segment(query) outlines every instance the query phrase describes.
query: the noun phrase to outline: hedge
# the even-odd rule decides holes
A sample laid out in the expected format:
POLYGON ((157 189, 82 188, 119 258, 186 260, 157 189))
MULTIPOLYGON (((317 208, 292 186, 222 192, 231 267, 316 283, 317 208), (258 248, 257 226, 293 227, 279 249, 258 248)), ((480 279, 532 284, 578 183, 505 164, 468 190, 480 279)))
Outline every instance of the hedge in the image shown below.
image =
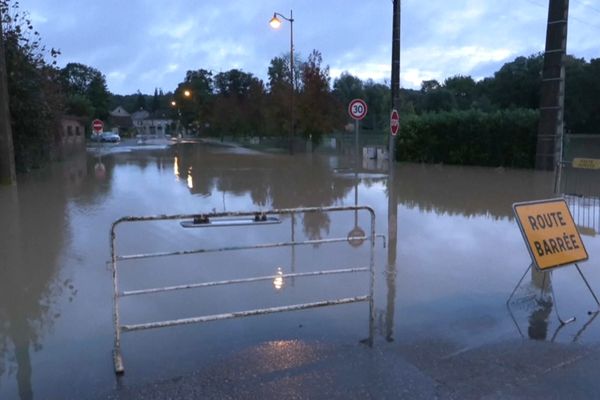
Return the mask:
POLYGON ((400 161, 449 164, 530 168, 534 167, 537 129, 539 117, 537 110, 525 109, 512 109, 488 113, 476 110, 443 112, 409 116, 401 120, 401 128, 396 147, 396 158, 400 161))

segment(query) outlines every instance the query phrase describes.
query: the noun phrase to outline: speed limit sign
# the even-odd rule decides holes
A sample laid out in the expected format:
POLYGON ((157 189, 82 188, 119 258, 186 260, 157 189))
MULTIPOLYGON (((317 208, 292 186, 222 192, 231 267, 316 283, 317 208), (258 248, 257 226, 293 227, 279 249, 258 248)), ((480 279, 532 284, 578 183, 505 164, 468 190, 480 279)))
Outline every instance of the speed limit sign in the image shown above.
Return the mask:
POLYGON ((351 117, 356 120, 362 120, 366 116, 367 112, 367 104, 361 99, 353 99, 349 104, 348 108, 348 112, 351 117))

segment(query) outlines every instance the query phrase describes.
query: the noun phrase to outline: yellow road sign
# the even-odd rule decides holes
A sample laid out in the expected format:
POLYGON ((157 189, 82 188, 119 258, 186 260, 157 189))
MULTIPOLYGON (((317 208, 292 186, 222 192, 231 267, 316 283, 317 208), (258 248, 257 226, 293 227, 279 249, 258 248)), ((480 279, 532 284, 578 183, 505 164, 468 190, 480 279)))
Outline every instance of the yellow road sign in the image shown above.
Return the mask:
POLYGON ((539 269, 544 270, 563 265, 580 262, 588 259, 588 255, 575 224, 565 199, 551 199, 531 202, 514 203, 513 207, 518 223, 534 263, 539 269))
POLYGON ((582 158, 574 158, 572 162, 572 168, 589 169, 600 169, 600 159, 582 158))

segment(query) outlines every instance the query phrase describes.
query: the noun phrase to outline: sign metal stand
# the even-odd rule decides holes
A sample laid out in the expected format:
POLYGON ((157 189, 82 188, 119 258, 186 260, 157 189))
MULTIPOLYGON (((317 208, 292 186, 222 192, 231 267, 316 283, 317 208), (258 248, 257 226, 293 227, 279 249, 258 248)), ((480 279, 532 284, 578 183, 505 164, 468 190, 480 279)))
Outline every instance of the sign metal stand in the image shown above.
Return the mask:
MULTIPOLYGON (((598 298, 577 263, 588 259, 588 255, 575 224, 567 204, 563 198, 555 199, 515 203, 513 207, 517 222, 527 246, 532 261, 515 287, 506 302, 510 312, 510 302, 527 274, 533 267, 542 272, 548 271, 552 278, 552 269, 562 266, 574 265, 596 303, 597 307, 595 311, 588 311, 588 315, 600 313, 600 302, 598 298)), ((575 321, 575 316, 564 320, 559 314, 557 301, 553 286, 550 285, 556 315, 562 326, 575 321)), ((544 297, 546 276, 545 274, 540 296, 544 297)))

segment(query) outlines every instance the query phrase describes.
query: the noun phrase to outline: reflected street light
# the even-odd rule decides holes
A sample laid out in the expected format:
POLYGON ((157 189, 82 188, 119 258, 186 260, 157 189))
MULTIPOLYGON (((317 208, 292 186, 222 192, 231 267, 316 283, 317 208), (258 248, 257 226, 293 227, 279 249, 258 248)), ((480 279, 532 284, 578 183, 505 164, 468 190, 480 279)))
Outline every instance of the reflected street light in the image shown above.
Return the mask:
POLYGON ((290 10, 290 17, 288 18, 281 14, 277 12, 274 13, 272 18, 269 22, 270 26, 274 29, 278 29, 281 25, 281 21, 278 17, 290 22, 290 71, 291 93, 291 119, 289 139, 289 150, 290 154, 293 154, 293 147, 294 125, 294 94, 295 90, 294 79, 294 56, 293 33, 293 22, 294 22, 292 9, 290 10))

